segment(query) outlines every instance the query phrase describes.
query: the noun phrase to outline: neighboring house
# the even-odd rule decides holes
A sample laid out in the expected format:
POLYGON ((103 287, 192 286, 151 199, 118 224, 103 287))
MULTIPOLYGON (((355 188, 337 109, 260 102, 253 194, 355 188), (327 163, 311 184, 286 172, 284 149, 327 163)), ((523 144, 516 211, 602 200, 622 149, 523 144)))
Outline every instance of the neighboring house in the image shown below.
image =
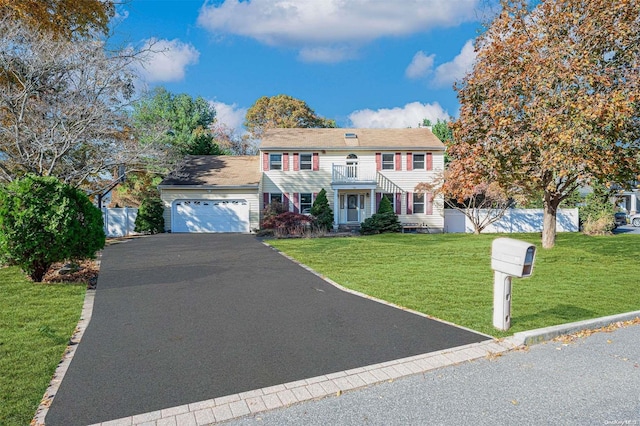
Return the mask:
POLYGON ((428 226, 432 229, 442 230, 444 226, 443 202, 429 193, 413 191, 418 183, 432 180, 444 167, 444 146, 428 128, 406 129, 271 129, 266 132, 259 147, 259 155, 255 157, 187 157, 184 166, 161 183, 160 188, 165 205, 165 227, 175 232, 248 232, 259 227, 260 212, 270 203, 278 202, 291 212, 308 213, 319 191, 325 189, 334 214, 334 227, 356 227, 375 212, 383 196, 389 198, 402 223, 428 226))

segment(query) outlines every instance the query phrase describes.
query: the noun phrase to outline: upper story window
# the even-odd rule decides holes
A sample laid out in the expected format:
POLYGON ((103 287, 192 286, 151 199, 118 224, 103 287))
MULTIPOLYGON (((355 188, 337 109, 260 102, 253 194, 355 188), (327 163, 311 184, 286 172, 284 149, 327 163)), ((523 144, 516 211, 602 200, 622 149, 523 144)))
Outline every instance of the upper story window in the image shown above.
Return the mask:
POLYGON ((382 156, 382 170, 395 170, 395 157, 393 153, 388 153, 390 154, 383 153, 382 156))
POLYGON ((269 169, 272 170, 282 170, 282 154, 270 154, 269 159, 269 169))
POLYGON ((413 165, 413 170, 424 170, 425 168, 425 154, 416 154, 414 153, 412 157, 413 165))
POLYGON ((300 154, 299 159, 300 157, 300 164, 299 166, 300 170, 311 170, 313 169, 312 164, 312 154, 300 154))

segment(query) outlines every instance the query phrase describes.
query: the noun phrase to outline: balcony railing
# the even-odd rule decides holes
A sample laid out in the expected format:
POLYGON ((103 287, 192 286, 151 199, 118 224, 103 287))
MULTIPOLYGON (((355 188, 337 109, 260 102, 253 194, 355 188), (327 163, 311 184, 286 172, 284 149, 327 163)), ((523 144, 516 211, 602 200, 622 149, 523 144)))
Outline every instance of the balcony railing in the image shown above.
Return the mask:
POLYGON ((332 183, 351 183, 374 182, 376 181, 376 172, 373 170, 368 170, 361 168, 357 165, 334 165, 332 167, 332 183))

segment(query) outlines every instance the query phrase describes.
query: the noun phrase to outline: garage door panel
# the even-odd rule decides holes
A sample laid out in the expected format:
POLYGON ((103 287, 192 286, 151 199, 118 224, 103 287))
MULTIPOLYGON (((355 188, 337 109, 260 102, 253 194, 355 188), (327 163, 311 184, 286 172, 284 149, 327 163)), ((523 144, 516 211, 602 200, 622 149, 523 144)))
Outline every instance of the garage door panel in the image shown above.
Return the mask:
POLYGON ((245 200, 181 200, 174 203, 173 210, 173 232, 201 232, 205 233, 226 232, 238 232, 245 233, 250 231, 249 214, 249 203, 245 200))

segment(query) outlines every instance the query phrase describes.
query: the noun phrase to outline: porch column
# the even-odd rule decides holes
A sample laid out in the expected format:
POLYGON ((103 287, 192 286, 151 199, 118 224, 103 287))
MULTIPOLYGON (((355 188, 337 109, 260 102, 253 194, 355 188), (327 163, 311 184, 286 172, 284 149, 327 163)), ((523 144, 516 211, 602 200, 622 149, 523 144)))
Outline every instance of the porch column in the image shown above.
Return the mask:
POLYGON ((371 208, 370 210, 371 216, 376 213, 376 209, 375 211, 376 206, 375 193, 375 189, 370 189, 370 200, 371 208))
POLYGON ((638 201, 638 191, 633 191, 631 192, 630 201, 630 214, 636 214, 638 211, 637 207, 638 201))
POLYGON ((333 229, 336 230, 338 229, 339 211, 339 196, 338 191, 336 188, 334 191, 334 197, 333 208, 334 218, 333 229))

